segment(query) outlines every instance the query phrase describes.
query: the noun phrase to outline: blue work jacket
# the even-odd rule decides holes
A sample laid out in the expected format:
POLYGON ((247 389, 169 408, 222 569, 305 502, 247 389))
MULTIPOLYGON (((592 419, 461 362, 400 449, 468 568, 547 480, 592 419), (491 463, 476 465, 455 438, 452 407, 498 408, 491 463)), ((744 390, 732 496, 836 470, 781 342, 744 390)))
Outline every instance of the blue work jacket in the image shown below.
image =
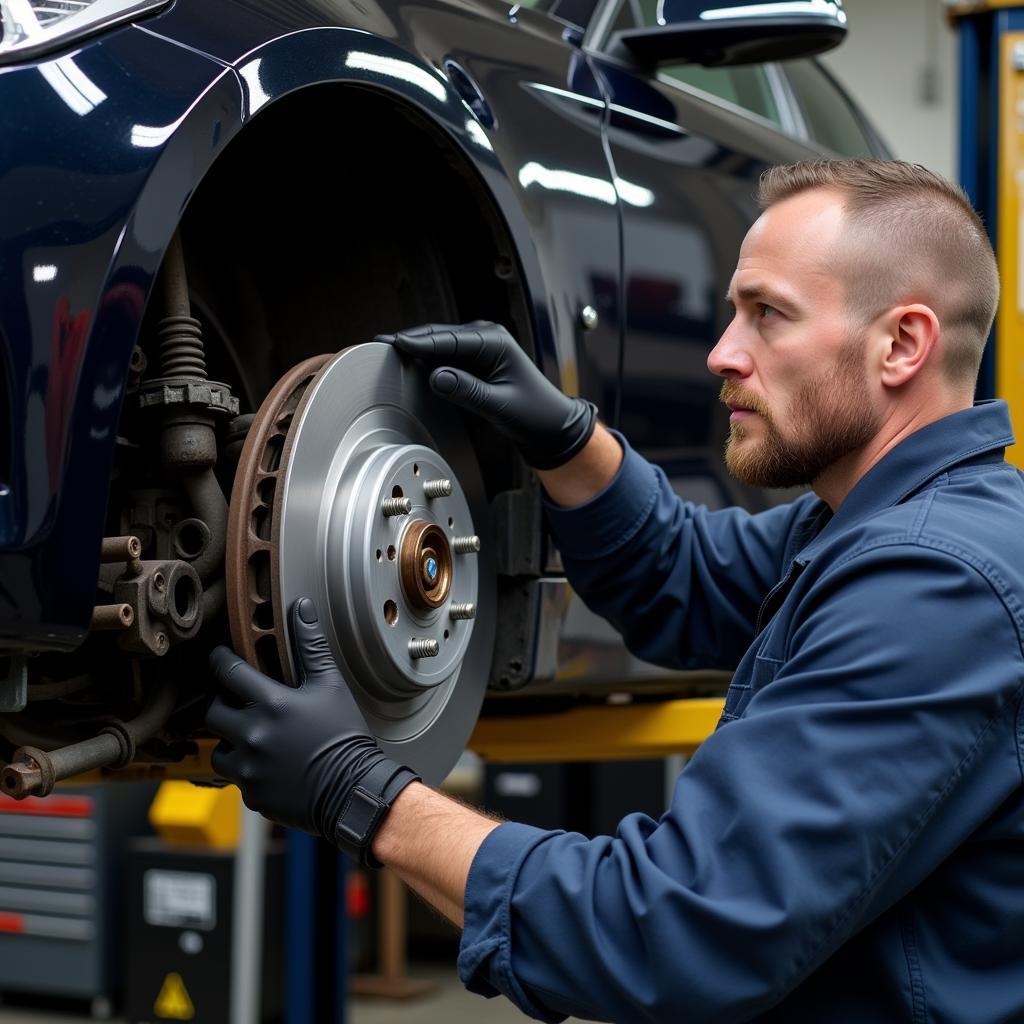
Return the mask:
POLYGON ((1024 475, 1003 460, 1003 447, 1013 442, 1006 404, 989 401, 934 422, 896 446, 858 482, 834 515, 812 494, 760 514, 696 507, 675 497, 662 472, 629 450, 614 482, 585 506, 548 513, 571 582, 589 606, 612 621, 636 655, 664 665, 736 667, 720 723, 680 774, 669 809, 658 821, 637 813, 623 819, 614 837, 592 838, 507 823, 492 831, 474 859, 466 890, 459 974, 473 991, 504 994, 537 1020, 558 1021, 566 1015, 620 1022, 978 1023, 1024 1021, 1024 656, 1024 475))

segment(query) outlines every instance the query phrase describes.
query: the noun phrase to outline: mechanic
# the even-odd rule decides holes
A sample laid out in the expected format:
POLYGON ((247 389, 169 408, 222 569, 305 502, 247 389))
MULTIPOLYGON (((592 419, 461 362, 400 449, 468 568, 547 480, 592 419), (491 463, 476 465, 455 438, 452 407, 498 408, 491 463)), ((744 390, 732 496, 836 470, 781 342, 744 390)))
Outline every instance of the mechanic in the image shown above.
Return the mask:
POLYGON ((1024 1021, 1024 709, 1024 475, 1003 461, 1013 437, 1004 402, 973 402, 974 385, 999 294, 996 263, 983 227, 961 190, 923 168, 895 161, 823 161, 769 169, 760 185, 761 216, 746 235, 728 294, 736 314, 707 360, 732 413, 725 460, 733 474, 754 486, 814 488, 791 503, 754 515, 735 508, 712 512, 677 498, 663 474, 596 421, 594 406, 561 393, 498 325, 426 326, 384 339, 431 366, 434 392, 483 417, 515 442, 547 491, 547 518, 574 589, 645 659, 677 668, 727 667, 735 670, 719 726, 684 767, 664 817, 626 816, 614 837, 594 837, 497 822, 430 789, 380 751, 334 662, 308 598, 290 610, 301 687, 288 690, 220 647, 211 658, 222 692, 209 711, 209 727, 225 739, 213 755, 216 772, 240 784, 247 804, 277 822, 323 835, 365 863, 386 865, 463 929, 458 970, 471 991, 505 996, 537 1020, 558 1021, 566 1015, 621 1022, 732 1021, 1024 1021))

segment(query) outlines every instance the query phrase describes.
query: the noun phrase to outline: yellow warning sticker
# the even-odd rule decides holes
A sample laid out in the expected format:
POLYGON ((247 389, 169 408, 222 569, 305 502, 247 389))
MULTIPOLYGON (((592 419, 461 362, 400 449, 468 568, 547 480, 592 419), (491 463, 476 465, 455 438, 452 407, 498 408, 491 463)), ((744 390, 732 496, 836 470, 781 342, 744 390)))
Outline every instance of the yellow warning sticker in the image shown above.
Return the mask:
POLYGON ((165 1019, 186 1021, 194 1019, 195 1010, 184 983, 179 973, 172 972, 167 975, 154 1005, 154 1013, 157 1017, 165 1019))

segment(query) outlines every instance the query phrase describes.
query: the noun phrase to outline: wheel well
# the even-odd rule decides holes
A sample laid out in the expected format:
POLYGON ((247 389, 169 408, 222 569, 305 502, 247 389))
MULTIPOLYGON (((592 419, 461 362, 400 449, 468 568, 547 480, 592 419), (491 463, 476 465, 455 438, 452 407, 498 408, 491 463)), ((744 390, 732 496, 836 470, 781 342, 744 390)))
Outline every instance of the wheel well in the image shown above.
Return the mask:
MULTIPOLYGON (((229 381, 242 401, 243 411, 253 411, 282 372, 306 357, 371 339, 374 335, 421 323, 489 319, 505 323, 528 351, 534 351, 527 308, 515 252, 503 220, 469 160, 440 128, 412 107, 386 93, 345 84, 325 84, 298 91, 266 107, 238 135, 199 186, 186 211, 181 227, 194 312, 204 323, 210 376, 229 381)), ((472 430, 489 494, 519 484, 518 463, 494 436, 472 430)))

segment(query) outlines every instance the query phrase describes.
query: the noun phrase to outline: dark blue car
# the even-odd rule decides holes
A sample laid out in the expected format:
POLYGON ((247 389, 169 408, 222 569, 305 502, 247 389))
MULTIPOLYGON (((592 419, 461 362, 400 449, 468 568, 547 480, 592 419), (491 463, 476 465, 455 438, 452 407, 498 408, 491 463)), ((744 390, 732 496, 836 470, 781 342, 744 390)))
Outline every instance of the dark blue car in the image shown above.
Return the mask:
POLYGON ((757 213, 751 193, 765 166, 815 155, 884 155, 871 126, 812 56, 839 43, 847 27, 841 3, 653 0, 440 0, 431 4, 384 0, 1 0, 0 72, 0 732, 8 793, 46 793, 55 780, 88 768, 181 760, 202 730, 208 649, 227 637, 262 668, 290 679, 285 611, 294 596, 309 591, 328 609, 332 643, 383 743, 436 781, 463 748, 486 693, 598 693, 609 687, 681 694, 716 682, 673 675, 633 659, 570 594, 543 536, 536 481, 498 437, 430 401, 419 369, 367 339, 417 323, 495 320, 506 325, 554 382, 591 400, 698 503, 761 506, 776 499, 731 481, 719 457, 728 423, 704 359, 730 316, 723 298, 742 237, 757 213))

